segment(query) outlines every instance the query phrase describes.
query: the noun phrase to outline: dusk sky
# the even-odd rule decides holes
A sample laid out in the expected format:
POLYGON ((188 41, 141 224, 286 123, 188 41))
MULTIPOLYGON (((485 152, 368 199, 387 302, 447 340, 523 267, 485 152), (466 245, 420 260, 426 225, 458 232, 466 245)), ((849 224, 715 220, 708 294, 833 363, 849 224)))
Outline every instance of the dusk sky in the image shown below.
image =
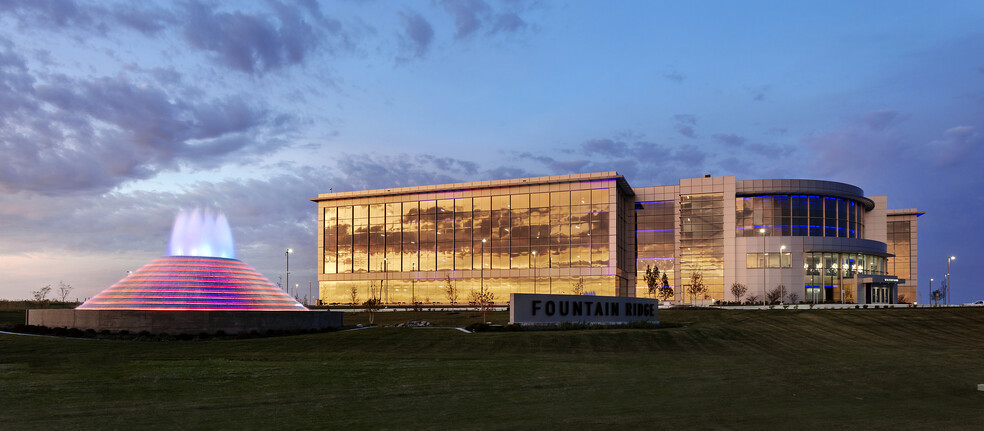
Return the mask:
POLYGON ((90 297, 166 251, 172 222, 179 210, 206 206, 227 214, 240 258, 277 283, 284 272, 284 250, 291 246, 291 284, 316 284, 317 205, 308 199, 327 192, 616 170, 635 186, 677 184, 680 178, 733 175, 738 179, 803 178, 844 182, 861 187, 867 196, 888 195, 889 208, 917 208, 927 213, 919 219, 919 302, 925 302, 930 277, 937 287, 945 272, 947 255, 958 256, 952 265, 954 303, 984 299, 984 285, 973 275, 984 256, 980 226, 984 203, 984 1, 872 1, 816 2, 524 1, 520 0, 131 2, 51 0, 5 0, 0 9, 0 299, 26 299, 41 286, 63 281, 75 287, 70 299, 90 297))

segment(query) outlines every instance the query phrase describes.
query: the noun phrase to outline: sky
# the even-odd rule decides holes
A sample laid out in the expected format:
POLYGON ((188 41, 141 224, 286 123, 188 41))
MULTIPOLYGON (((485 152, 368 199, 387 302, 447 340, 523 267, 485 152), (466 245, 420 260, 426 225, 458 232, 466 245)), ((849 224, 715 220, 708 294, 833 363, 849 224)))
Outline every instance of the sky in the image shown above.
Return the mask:
POLYGON ((675 184, 682 178, 733 175, 740 179, 803 178, 844 182, 861 187, 868 196, 887 195, 889 208, 919 208, 919 302, 925 302, 929 279, 942 280, 951 254, 953 303, 984 299, 984 287, 972 269, 984 258, 980 222, 984 204, 984 1, 864 1, 528 1, 522 0, 129 2, 53 0, 6 0, 0 8, 0 299, 26 299, 41 286, 64 282, 75 288, 68 299, 90 297, 151 260, 165 254, 173 219, 181 209, 208 208, 224 213, 230 222, 239 258, 280 283, 290 247, 290 283, 299 285, 302 298, 316 282, 317 205, 309 200, 320 193, 616 170, 635 186, 675 184))

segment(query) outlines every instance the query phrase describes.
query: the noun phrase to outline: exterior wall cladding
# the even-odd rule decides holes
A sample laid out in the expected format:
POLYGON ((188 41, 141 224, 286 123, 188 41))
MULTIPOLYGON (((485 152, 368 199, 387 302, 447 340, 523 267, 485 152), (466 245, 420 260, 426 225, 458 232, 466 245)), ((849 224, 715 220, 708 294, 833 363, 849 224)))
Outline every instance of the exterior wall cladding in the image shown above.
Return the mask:
POLYGON ((924 214, 915 209, 886 210, 886 196, 865 197, 861 189, 847 184, 814 180, 737 180, 732 176, 683 179, 676 185, 632 188, 616 171, 595 173, 323 194, 311 200, 318 203, 319 300, 327 304, 358 304, 374 295, 387 304, 461 304, 472 302, 472 294, 483 289, 492 292, 497 303, 506 303, 510 293, 578 293, 617 296, 646 296, 650 292, 644 277, 647 268, 658 268, 672 292, 665 300, 681 304, 720 301, 760 301, 778 291, 783 302, 891 303, 917 300, 917 216, 924 214), (737 299, 730 288, 737 282, 747 287, 746 294, 737 299), (694 289, 694 274, 699 274, 703 289, 694 289))

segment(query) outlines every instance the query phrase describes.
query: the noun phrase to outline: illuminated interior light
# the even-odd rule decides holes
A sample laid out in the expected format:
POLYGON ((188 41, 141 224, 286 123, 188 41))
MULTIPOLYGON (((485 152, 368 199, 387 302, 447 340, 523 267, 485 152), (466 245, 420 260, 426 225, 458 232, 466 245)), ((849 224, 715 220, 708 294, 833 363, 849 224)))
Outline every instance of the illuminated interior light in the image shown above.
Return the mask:
POLYGON ((211 311, 234 310, 303 311, 307 309, 252 268, 239 260, 217 257, 182 256, 169 256, 156 259, 80 305, 77 309, 127 309, 173 311, 188 310, 211 311), (236 268, 231 271, 217 268, 236 268))

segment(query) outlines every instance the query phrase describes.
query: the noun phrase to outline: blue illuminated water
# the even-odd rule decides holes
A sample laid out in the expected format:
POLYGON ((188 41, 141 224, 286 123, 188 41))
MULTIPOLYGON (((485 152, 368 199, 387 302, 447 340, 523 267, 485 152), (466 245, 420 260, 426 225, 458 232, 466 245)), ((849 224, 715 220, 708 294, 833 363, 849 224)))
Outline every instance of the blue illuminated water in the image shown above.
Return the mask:
POLYGON ((234 243, 229 224, 225 216, 220 213, 213 213, 207 210, 194 209, 190 211, 183 210, 177 215, 172 230, 168 253, 171 256, 189 256, 218 257, 234 259, 235 255, 234 243))

